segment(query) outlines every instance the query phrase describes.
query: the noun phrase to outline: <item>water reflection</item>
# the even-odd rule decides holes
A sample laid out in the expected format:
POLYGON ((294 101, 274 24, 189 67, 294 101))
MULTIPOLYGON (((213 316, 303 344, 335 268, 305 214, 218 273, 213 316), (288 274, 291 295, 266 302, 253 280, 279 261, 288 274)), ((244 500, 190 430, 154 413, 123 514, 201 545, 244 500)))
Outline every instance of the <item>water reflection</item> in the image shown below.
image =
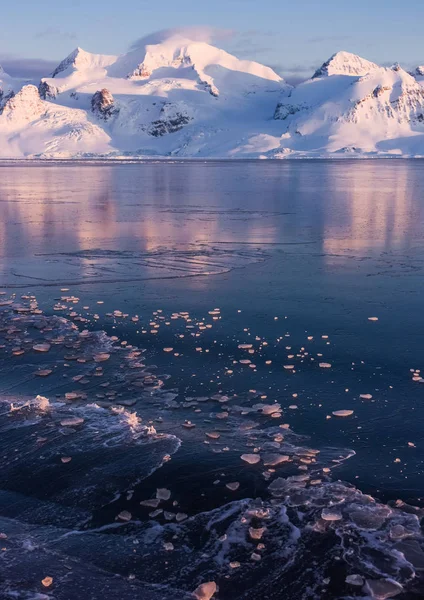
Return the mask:
MULTIPOLYGON (((422 243, 423 214, 418 190, 424 189, 424 177, 421 161, 329 162, 256 162, 117 165, 1 166, 0 189, 0 250, 2 269, 5 277, 17 261, 27 266, 38 259, 37 276, 43 271, 40 255, 56 256, 61 253, 73 253, 88 250, 143 252, 153 254, 164 249, 204 249, 196 259, 197 264, 213 264, 215 250, 256 247, 270 251, 294 244, 298 252, 359 255, 403 249, 422 243)), ((104 265, 104 257, 79 256, 81 270, 91 273, 98 263, 104 265)), ((44 257, 44 270, 51 268, 44 257)), ((139 270, 134 262, 133 271, 139 270)))
POLYGON ((398 162, 380 168, 380 164, 361 164, 361 169, 354 168, 348 169, 341 175, 336 169, 328 169, 329 180, 327 185, 334 190, 334 194, 329 195, 326 211, 324 239, 324 251, 330 253, 351 252, 366 253, 372 251, 388 251, 410 248, 421 234, 422 213, 417 192, 422 184, 422 175, 415 164, 398 162))

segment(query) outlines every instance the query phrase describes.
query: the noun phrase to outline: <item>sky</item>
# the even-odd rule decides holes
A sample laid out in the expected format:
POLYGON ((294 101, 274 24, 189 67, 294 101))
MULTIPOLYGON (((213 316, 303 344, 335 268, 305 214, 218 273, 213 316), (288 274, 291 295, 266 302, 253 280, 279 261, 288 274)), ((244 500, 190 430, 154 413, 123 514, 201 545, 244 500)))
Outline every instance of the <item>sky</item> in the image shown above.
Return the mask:
POLYGON ((311 76, 314 70, 338 50, 346 50, 383 65, 390 65, 396 62, 409 69, 424 63, 424 2, 419 0, 309 0, 120 0, 15 0, 2 6, 0 25, 0 64, 10 75, 28 77, 47 76, 77 45, 90 52, 109 54, 123 54, 135 40, 157 31, 169 28, 192 27, 208 28, 213 33, 211 42, 239 57, 257 61, 272 67, 290 82, 295 83, 311 76))

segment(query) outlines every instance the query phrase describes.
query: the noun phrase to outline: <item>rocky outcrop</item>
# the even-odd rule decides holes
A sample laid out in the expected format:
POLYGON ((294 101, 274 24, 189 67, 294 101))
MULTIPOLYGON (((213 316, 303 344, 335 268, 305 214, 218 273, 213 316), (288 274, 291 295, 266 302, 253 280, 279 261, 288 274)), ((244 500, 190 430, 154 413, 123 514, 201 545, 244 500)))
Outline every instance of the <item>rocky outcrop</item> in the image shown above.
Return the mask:
POLYGON ((45 80, 41 80, 38 89, 40 97, 44 100, 52 100, 56 98, 59 93, 59 89, 45 80))
POLYGON ((6 104, 15 94, 12 90, 5 91, 0 88, 0 114, 2 114, 4 107, 6 104))
POLYGON ((182 103, 165 103, 162 107, 160 113, 160 118, 157 120, 152 122, 148 130, 149 134, 155 137, 160 137, 167 134, 174 133, 180 130, 192 120, 192 117, 187 106, 182 103))
POLYGON ((277 106, 274 115, 274 120, 283 120, 287 119, 291 115, 293 115, 303 110, 303 106, 280 102, 277 106))
POLYGON ((93 96, 91 100, 91 109, 93 113, 99 118, 105 121, 109 120, 113 117, 118 114, 119 108, 116 107, 114 99, 111 93, 108 89, 104 88, 104 89, 97 91, 93 96))

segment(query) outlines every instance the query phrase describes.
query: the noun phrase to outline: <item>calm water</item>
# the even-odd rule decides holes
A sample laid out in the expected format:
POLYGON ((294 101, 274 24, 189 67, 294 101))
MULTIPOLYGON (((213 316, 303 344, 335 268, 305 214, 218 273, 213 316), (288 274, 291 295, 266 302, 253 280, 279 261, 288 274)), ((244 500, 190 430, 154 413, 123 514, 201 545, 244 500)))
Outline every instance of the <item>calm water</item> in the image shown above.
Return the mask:
POLYGON ((216 581, 218 600, 379 597, 375 587, 389 578, 404 586, 400 598, 424 597, 420 575, 424 566, 419 524, 424 504, 424 392, 423 377, 424 162, 423 161, 212 162, 208 163, 0 165, 0 291, 0 396, 1 469, 0 530, 6 532, 6 575, 0 580, 5 598, 35 598, 37 593, 53 598, 109 598, 183 599, 204 581, 216 581), (156 497, 156 488, 170 489, 171 497, 148 507, 139 503, 156 497), (350 573, 372 582, 366 586, 344 583, 350 573), (262 456, 258 464, 248 464, 239 457, 244 453, 262 456), (341 512, 336 521, 322 518, 322 510, 341 512), (60 425, 68 417, 85 419, 74 427, 60 425), (265 528, 260 540, 249 535, 249 527, 265 528), (32 345, 49 342, 49 352, 34 352, 32 345), (285 463, 272 464, 268 455, 290 457, 285 463), (32 401, 38 393, 49 399, 50 406, 32 401), (332 416, 337 410, 353 410, 348 418, 332 416), (46 575, 54 578, 50 586, 40 583, 46 575), (34 375, 39 369, 52 371, 44 377, 34 375), (128 523, 118 514, 130 512, 128 523), (238 490, 225 487, 237 481, 238 490))

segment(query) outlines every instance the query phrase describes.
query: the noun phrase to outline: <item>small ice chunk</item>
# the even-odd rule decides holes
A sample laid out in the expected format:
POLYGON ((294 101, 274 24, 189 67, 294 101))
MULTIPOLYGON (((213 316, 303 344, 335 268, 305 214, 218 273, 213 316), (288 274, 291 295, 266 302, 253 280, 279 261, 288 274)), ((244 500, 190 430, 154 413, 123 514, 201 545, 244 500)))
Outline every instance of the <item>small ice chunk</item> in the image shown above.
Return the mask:
POLYGON ((46 576, 41 582, 44 587, 50 587, 53 583, 53 578, 49 576, 46 576))
POLYGON ((345 580, 345 582, 351 585, 358 586, 363 586, 364 582, 363 578, 360 575, 356 574, 351 574, 353 575, 348 575, 345 580))
POLYGON ((127 522, 131 520, 132 516, 130 512, 126 510, 122 510, 117 516, 117 519, 122 521, 127 522))
POLYGON ((80 425, 84 423, 84 419, 79 417, 70 417, 60 421, 60 425, 64 427, 72 427, 80 425))
POLYGON ((372 395, 370 394, 360 394, 360 398, 369 400, 372 399, 372 395))
POLYGON ((177 522, 180 522, 188 518, 188 515, 185 513, 179 513, 181 512, 177 513, 175 518, 177 522))
POLYGON ((343 519, 343 518, 342 514, 338 511, 333 509, 328 508, 324 508, 321 513, 321 518, 326 521, 338 521, 343 519))
POLYGON ((275 454, 270 453, 263 456, 263 461, 265 466, 276 466, 282 463, 289 462, 291 458, 287 455, 283 455, 275 454))
POLYGON ((39 377, 45 377, 51 374, 52 372, 52 370, 50 369, 43 369, 36 371, 34 374, 39 377))
POLYGON ((106 361, 110 358, 110 354, 106 353, 99 353, 94 355, 94 361, 97 362, 102 362, 106 361))
POLYGON ((227 483, 226 486, 229 490, 234 491, 235 491, 239 488, 240 484, 239 482, 229 482, 231 483, 227 483))
POLYGON ((265 527, 260 528, 256 528, 250 527, 249 530, 249 534, 252 539, 256 540, 260 540, 262 537, 266 529, 265 527))
POLYGON ((367 590, 371 595, 372 597, 380 600, 384 600, 395 597, 403 592, 403 587, 395 581, 391 579, 382 579, 376 580, 366 579, 366 586, 367 590))
POLYGON ((50 344, 46 343, 39 343, 41 344, 36 344, 33 346, 33 350, 40 352, 47 352, 49 351, 51 347, 50 344))
POLYGON ((146 507, 157 508, 160 502, 160 499, 156 498, 155 499, 151 499, 145 500, 140 502, 140 505, 146 507))
POLYGON ((171 495, 171 491, 165 488, 158 488, 156 492, 156 497, 157 499, 166 501, 170 499, 171 495))
POLYGON ((346 417, 350 416, 355 412, 352 410, 336 410, 338 411, 333 411, 332 414, 337 417, 346 417))
POLYGON ((320 364, 319 362, 319 367, 324 368, 331 368, 332 365, 329 363, 321 362, 320 364))
POLYGON ((216 440, 220 438, 221 437, 219 433, 217 432, 206 432, 206 436, 211 439, 216 440))
POLYGON ((243 454, 242 456, 241 454, 241 459, 246 462, 250 464, 258 464, 256 463, 260 462, 261 458, 259 454, 243 454))
POLYGON ((213 597, 217 590, 216 583, 212 581, 201 584, 193 591, 193 596, 198 600, 209 600, 213 597))
POLYGON ((166 542, 168 543, 164 543, 163 546, 166 551, 170 551, 174 550, 174 545, 170 542, 166 542))

